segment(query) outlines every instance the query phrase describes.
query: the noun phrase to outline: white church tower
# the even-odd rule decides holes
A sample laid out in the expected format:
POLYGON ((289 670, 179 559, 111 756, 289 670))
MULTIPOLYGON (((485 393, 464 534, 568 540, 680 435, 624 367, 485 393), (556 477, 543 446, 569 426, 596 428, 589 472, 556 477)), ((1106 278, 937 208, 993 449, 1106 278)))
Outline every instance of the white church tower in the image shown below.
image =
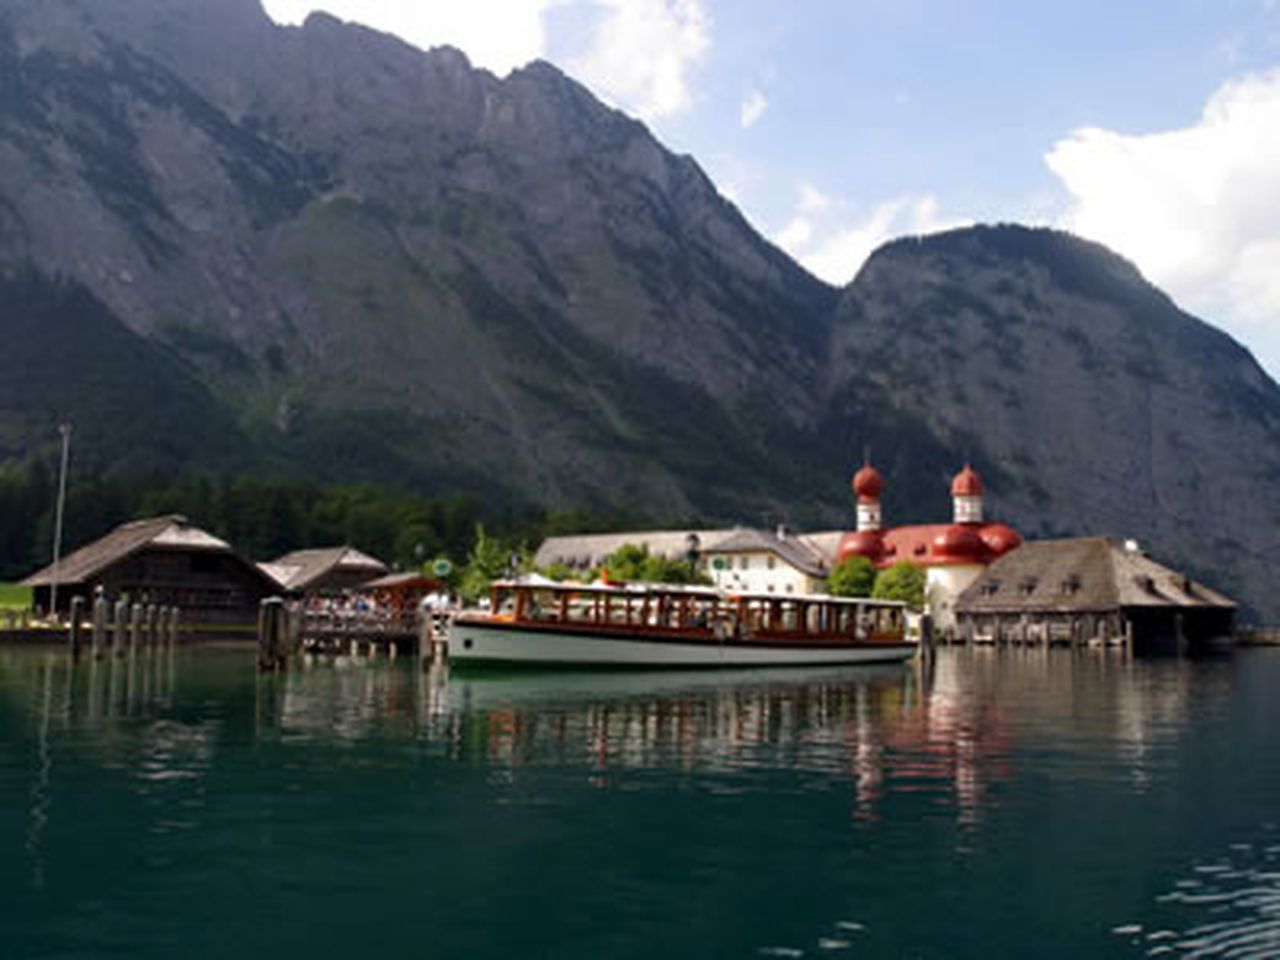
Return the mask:
POLYGON ((951 488, 953 503, 953 522, 959 524, 971 523, 978 524, 983 523, 983 487, 979 475, 968 464, 954 477, 951 488))
POLYGON ((872 531, 879 531, 882 525, 880 497, 884 484, 881 474, 867 462, 853 476, 852 486, 857 498, 856 513, 856 528, 857 532, 872 531))

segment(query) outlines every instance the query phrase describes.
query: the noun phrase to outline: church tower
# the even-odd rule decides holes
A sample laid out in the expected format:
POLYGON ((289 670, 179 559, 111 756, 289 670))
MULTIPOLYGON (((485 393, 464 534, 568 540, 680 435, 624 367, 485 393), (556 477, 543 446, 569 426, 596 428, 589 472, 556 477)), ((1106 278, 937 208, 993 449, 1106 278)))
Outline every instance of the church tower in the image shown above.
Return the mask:
POLYGON ((959 524, 973 523, 978 524, 983 523, 983 487, 979 475, 968 464, 954 477, 951 488, 953 503, 953 522, 959 524))

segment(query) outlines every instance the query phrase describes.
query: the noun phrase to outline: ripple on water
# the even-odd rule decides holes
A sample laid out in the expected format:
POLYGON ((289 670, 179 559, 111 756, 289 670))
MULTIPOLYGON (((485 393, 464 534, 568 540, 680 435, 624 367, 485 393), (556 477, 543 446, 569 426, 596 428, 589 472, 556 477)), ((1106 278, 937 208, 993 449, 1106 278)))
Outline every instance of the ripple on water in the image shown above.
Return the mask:
MULTIPOLYGON (((1190 868, 1196 879, 1178 879, 1169 891, 1157 897, 1157 903, 1177 909, 1188 918, 1188 925, 1180 931, 1162 929, 1148 934, 1143 943, 1146 956, 1176 956, 1188 958, 1226 957, 1235 960, 1259 960, 1280 956, 1280 873, 1274 870, 1267 848, 1260 849, 1252 844, 1237 843, 1229 847, 1230 854, 1224 859, 1194 865, 1190 868)), ((1132 925, 1113 929, 1116 934, 1141 932, 1141 926, 1132 925)))

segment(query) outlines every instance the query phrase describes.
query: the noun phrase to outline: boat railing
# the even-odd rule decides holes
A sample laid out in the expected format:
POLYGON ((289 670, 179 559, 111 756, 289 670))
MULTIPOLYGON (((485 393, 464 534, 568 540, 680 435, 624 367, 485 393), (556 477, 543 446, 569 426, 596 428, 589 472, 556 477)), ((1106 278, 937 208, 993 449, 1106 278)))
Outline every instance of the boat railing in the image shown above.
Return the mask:
POLYGON ((780 639, 858 640, 875 642, 902 641, 905 635, 905 609, 902 604, 808 595, 733 594, 702 588, 601 588, 593 586, 500 583, 494 586, 489 616, 494 620, 595 629, 677 632, 687 636, 721 640, 775 642, 780 639))

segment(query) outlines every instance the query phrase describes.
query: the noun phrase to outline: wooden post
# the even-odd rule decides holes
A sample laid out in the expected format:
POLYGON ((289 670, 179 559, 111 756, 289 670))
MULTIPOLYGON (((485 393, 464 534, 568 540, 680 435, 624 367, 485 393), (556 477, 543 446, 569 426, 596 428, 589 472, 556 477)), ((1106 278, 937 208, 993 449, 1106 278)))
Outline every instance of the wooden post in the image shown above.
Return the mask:
POLYGON ((72 661, 78 660, 81 652, 82 636, 82 625, 84 598, 79 596, 73 596, 69 605, 69 644, 72 661))
POLYGON ((434 618, 431 611, 420 607, 417 636, 418 642, 418 653, 420 664, 425 663, 430 657, 434 644, 434 618))
POLYGON ((289 655, 294 656, 299 655, 302 651, 304 627, 304 613, 302 601, 295 601, 289 609, 288 616, 289 637, 288 650, 289 655))
POLYGON ((112 629, 112 651, 115 656, 122 656, 125 648, 128 625, 128 613, 129 607, 127 598, 122 597, 116 601, 112 629))
POLYGON ((129 616, 129 651, 130 655, 135 654, 141 638, 143 614, 143 604, 134 602, 130 607, 129 616))
POLYGON ((102 657, 105 644, 108 619, 108 602, 100 585, 95 592, 92 619, 92 654, 95 660, 102 657))
POLYGON ((931 655, 935 652, 936 640, 932 615, 926 612, 921 615, 920 622, 920 646, 922 651, 927 655, 931 655))
POLYGON ((258 630, 258 661, 260 670, 276 670, 283 666, 283 658, 281 646, 283 633, 285 629, 284 620, 285 609, 283 600, 277 596, 262 600, 260 608, 258 630))

